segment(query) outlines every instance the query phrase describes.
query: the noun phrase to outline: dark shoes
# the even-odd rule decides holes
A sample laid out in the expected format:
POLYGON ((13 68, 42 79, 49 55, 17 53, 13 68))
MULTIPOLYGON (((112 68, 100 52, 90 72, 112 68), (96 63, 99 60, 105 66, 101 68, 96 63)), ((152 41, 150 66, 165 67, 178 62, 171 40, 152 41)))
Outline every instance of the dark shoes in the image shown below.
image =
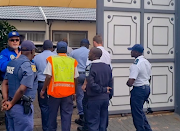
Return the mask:
POLYGON ((88 129, 86 129, 83 127, 77 127, 77 131, 88 131, 88 129))
POLYGON ((76 125, 77 124, 81 126, 85 125, 84 124, 84 115, 80 115, 78 120, 77 118, 75 121, 76 125))

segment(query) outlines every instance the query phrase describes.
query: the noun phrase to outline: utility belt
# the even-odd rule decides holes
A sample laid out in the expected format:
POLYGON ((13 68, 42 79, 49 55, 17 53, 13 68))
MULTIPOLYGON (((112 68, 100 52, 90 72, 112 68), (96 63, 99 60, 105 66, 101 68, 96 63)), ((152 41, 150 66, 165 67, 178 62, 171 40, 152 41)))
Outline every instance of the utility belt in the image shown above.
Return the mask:
MULTIPOLYGON (((31 104, 33 102, 31 98, 27 96, 23 95, 20 100, 17 101, 16 104, 21 104, 23 106, 24 110, 24 114, 29 114, 30 113, 31 114, 32 113, 31 104)), ((9 101, 10 101, 14 98, 9 97, 9 101)))
POLYGON ((85 74, 85 72, 77 72, 80 74, 85 74))

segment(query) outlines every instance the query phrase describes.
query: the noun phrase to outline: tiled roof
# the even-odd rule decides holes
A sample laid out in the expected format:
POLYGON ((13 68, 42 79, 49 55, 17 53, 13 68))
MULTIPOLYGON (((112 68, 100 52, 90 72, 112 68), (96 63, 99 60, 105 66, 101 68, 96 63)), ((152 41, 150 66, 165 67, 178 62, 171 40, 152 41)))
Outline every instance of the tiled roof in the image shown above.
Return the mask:
MULTIPOLYGON (((47 19, 60 20, 78 20, 91 21, 95 21, 96 19, 96 9, 80 8, 73 8, 55 7, 42 7, 42 9, 47 19)), ((40 7, 22 6, 10 6, 6 7, 0 7, 0 19, 7 19, 29 20, 44 20, 44 18, 39 8, 40 7)))
POLYGON ((30 20, 44 20, 44 19, 39 9, 39 7, 18 6, 10 6, 6 7, 0 7, 0 19, 15 19, 30 20))
POLYGON ((80 8, 71 8, 55 7, 42 7, 43 10, 47 18, 47 19, 62 20, 80 20, 95 21, 96 19, 96 9, 80 8))

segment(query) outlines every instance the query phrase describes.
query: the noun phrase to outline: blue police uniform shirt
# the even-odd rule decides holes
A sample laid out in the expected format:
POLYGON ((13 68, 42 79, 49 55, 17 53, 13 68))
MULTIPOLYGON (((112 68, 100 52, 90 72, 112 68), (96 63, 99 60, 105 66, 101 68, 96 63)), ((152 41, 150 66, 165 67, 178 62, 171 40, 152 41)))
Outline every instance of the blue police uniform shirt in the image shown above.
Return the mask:
POLYGON ((23 85, 27 87, 27 89, 25 93, 25 95, 31 97, 34 101, 36 94, 38 85, 37 76, 37 72, 35 64, 30 61, 25 55, 21 55, 18 59, 13 60, 10 62, 9 63, 7 67, 7 71, 6 75, 4 79, 7 79, 9 81, 8 86, 9 91, 8 93, 9 97, 13 97, 20 85, 23 85), (15 71, 17 67, 18 68, 20 69, 17 69, 17 72, 15 71), (20 62, 21 65, 17 65, 20 64, 17 62, 20 62), (21 63, 22 62, 24 63, 21 63))
POLYGON ((151 76, 151 69, 152 67, 150 63, 147 59, 146 60, 142 54, 141 56, 137 57, 134 62, 130 67, 130 73, 129 78, 134 79, 135 79, 134 84, 133 82, 133 86, 140 86, 147 85, 151 84, 149 82, 149 80, 151 76))
POLYGON ((38 81, 45 81, 46 76, 43 74, 44 71, 46 67, 47 63, 46 59, 50 56, 54 56, 55 54, 49 50, 44 50, 43 52, 35 56, 35 58, 33 59, 36 65, 38 73, 38 81))
POLYGON ((8 66, 9 61, 13 60, 17 55, 16 52, 11 48, 9 47, 1 51, 0 56, 0 71, 4 72, 2 73, 2 77, 4 77, 6 70, 7 64, 8 66))
POLYGON ((89 51, 90 50, 85 47, 79 47, 81 48, 72 51, 70 55, 72 57, 78 61, 78 63, 77 68, 79 72, 85 72, 86 64, 89 52, 89 51))

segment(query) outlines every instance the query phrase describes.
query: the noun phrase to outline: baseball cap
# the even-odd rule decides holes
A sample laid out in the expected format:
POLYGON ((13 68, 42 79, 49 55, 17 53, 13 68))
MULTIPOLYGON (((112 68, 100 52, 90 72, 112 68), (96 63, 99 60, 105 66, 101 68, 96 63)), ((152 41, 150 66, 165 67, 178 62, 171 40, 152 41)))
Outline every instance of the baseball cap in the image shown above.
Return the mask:
POLYGON ((24 41, 23 41, 21 45, 21 51, 32 51, 33 49, 37 49, 36 48, 33 42, 28 40, 24 41))
POLYGON ((85 39, 82 39, 81 41, 81 45, 82 43, 89 44, 90 46, 89 40, 85 39))
POLYGON ((13 31, 8 34, 8 39, 12 37, 16 37, 14 36, 19 37, 20 36, 18 32, 17 31, 13 31))
POLYGON ((57 50, 59 50, 63 48, 67 50, 67 43, 63 41, 61 41, 57 43, 57 50))
POLYGON ((144 49, 142 45, 138 44, 136 44, 132 47, 129 47, 128 50, 136 51, 140 53, 143 53, 144 49))
POLYGON ((43 49, 48 49, 53 48, 53 44, 52 41, 48 40, 45 40, 43 44, 43 49))

